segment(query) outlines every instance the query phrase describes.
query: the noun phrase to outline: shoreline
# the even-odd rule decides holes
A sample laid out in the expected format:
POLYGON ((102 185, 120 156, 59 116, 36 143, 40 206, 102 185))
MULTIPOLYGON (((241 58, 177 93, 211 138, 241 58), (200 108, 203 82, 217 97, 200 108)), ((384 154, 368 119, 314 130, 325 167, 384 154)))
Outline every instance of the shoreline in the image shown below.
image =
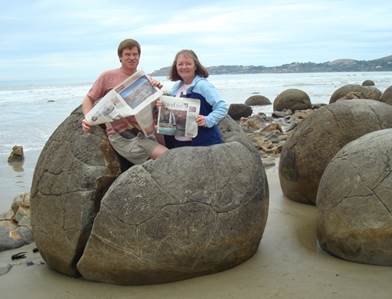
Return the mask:
POLYGON ((320 249, 317 245, 315 233, 316 229, 317 207, 297 203, 284 198, 279 184, 278 167, 274 166, 266 170, 270 191, 270 205, 266 228, 257 252, 252 258, 237 267, 218 273, 171 283, 140 286, 121 286, 76 279, 52 271, 45 265, 40 264, 41 259, 39 253, 33 253, 34 243, 12 250, 0 252, 0 266, 11 262, 11 255, 20 252, 27 251, 27 258, 14 261, 14 265, 7 274, 0 276, 0 286, 3 298, 29 297, 34 298, 130 298, 201 298, 325 298, 389 298, 392 291, 390 280, 392 273, 392 267, 375 266, 355 263, 342 260, 329 255, 320 249), (27 266, 27 261, 32 261, 33 265, 27 266))

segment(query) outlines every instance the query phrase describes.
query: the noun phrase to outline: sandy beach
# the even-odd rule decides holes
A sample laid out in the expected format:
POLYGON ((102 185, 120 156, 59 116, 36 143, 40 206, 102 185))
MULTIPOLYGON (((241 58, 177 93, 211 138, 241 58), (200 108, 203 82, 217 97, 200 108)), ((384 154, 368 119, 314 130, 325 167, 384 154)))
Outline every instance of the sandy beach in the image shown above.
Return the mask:
POLYGON ((41 258, 39 253, 33 253, 34 244, 0 253, 0 268, 8 263, 15 264, 8 273, 0 277, 1 298, 111 298, 302 298, 390 298, 392 291, 391 281, 392 267, 374 266, 349 262, 330 256, 318 248, 315 233, 317 213, 316 207, 304 205, 285 199, 280 189, 277 166, 267 169, 270 192, 270 205, 267 225, 257 253, 248 261, 232 269, 219 273, 172 283, 142 286, 121 286, 87 281, 68 277, 50 270, 46 265, 40 264, 41 258), (27 258, 11 262, 11 255, 23 251, 27 252, 27 258), (29 261, 34 263, 28 266, 29 261))

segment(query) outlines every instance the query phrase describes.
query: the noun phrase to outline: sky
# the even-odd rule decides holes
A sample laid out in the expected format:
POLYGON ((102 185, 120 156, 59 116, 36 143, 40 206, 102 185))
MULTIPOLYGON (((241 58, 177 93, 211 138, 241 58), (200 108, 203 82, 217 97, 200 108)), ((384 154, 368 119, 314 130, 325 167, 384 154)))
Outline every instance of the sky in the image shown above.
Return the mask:
POLYGON ((120 41, 127 38, 133 38, 139 41, 142 47, 140 66, 147 73, 172 64, 175 54, 182 49, 193 49, 204 66, 223 65, 258 65, 271 66, 294 62, 322 62, 346 58, 365 60, 377 59, 392 54, 392 1, 385 1, 283 0, 271 1, 239 0, 235 1, 227 0, 172 1, 80 0, 55 1, 44 0, 1 1, 0 20, 0 81, 61 79, 94 80, 102 71, 119 67, 117 48, 120 41))

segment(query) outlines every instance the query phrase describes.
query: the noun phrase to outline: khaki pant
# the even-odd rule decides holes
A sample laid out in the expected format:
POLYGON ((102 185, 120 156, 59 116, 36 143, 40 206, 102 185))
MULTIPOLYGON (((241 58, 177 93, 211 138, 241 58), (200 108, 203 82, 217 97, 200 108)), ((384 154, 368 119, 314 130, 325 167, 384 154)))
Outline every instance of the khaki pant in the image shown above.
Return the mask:
POLYGON ((159 143, 152 137, 146 137, 140 132, 136 137, 129 139, 125 138, 119 134, 115 133, 108 136, 110 142, 115 151, 129 161, 134 164, 142 164, 151 157, 152 152, 159 143))

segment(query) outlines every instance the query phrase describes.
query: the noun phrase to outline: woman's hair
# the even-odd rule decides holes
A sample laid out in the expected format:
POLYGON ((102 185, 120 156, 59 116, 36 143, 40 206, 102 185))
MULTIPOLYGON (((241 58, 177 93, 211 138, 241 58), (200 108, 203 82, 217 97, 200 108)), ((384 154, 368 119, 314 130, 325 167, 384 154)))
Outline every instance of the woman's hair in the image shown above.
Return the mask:
POLYGON ((195 74, 200 76, 206 78, 209 76, 208 70, 201 64, 197 56, 193 50, 186 49, 182 49, 184 50, 179 51, 176 55, 170 70, 169 79, 173 81, 181 80, 181 78, 178 73, 177 70, 177 66, 176 68, 178 57, 183 54, 189 56, 193 59, 194 62, 196 67, 195 74))
POLYGON ((141 52, 141 48, 140 45, 136 40, 132 39, 126 39, 121 42, 120 43, 117 50, 118 56, 119 57, 121 57, 124 49, 131 49, 134 47, 136 47, 140 56, 141 52))

